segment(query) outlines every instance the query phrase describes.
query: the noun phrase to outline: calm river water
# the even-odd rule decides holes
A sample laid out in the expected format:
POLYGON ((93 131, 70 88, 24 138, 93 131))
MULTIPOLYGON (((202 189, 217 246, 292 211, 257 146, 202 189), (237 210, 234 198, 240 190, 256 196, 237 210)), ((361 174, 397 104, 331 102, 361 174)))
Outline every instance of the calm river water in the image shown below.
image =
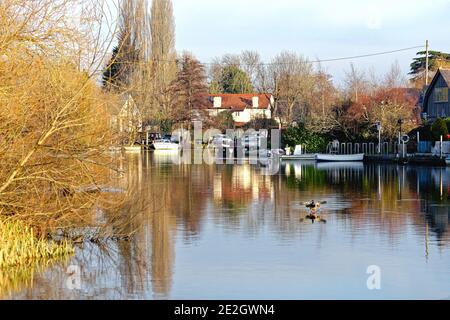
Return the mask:
POLYGON ((140 229, 131 241, 111 243, 107 251, 89 243, 85 244, 70 261, 34 272, 30 279, 14 284, 13 289, 0 290, 0 298, 27 299, 250 299, 417 299, 450 299, 450 169, 387 165, 291 163, 283 164, 277 175, 265 175, 262 168, 254 165, 178 165, 171 162, 171 155, 160 153, 130 155, 122 183, 133 187, 133 203, 125 210, 135 217, 134 225, 140 229), (321 210, 328 223, 315 223, 303 219, 307 211, 301 202, 313 200, 328 201, 321 210), (368 290, 368 266, 378 266, 380 290, 368 290), (68 286, 68 266, 80 274, 78 286, 68 286))

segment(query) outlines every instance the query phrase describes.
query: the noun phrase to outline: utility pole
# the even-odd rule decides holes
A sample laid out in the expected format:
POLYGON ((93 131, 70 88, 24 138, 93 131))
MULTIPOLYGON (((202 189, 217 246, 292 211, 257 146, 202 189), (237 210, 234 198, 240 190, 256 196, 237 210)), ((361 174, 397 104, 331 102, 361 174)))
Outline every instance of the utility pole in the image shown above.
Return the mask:
POLYGON ((426 40, 426 73, 425 71, 426 75, 425 83, 428 87, 429 77, 429 42, 430 41, 426 40))

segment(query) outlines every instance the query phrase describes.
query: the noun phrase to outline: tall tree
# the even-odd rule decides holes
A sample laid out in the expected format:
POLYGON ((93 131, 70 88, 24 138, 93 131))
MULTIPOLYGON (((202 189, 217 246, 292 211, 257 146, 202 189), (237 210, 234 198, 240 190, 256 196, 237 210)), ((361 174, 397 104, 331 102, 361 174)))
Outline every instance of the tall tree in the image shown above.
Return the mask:
POLYGON ((277 98, 279 101, 278 110, 278 116, 283 118, 287 124, 291 124, 295 120, 304 121, 310 112, 312 94, 314 86, 314 71, 311 63, 302 57, 294 53, 288 52, 283 52, 276 56, 271 65, 271 72, 276 82, 277 98))
POLYGON ((208 107, 208 89, 206 79, 206 75, 204 67, 195 57, 188 53, 184 53, 180 60, 180 67, 173 88, 178 97, 177 109, 176 112, 178 116, 178 120, 184 121, 192 119, 193 114, 193 110, 201 112, 208 107))
POLYGON ((173 91, 171 90, 170 86, 176 78, 177 72, 175 42, 175 24, 173 14, 173 6, 171 0, 153 0, 151 11, 151 33, 152 45, 151 47, 154 79, 153 84, 154 97, 153 106, 155 110, 155 116, 161 121, 165 122, 170 121, 174 100, 172 96, 173 91))
POLYGON ((236 94, 245 93, 253 93, 253 88, 251 80, 247 73, 235 65, 231 65, 225 67, 222 72, 222 76, 220 82, 220 86, 224 93, 236 94))
POLYGON ((118 91, 122 87, 125 82, 125 66, 122 61, 120 54, 120 50, 119 46, 114 46, 112 56, 108 63, 105 70, 104 70, 102 79, 103 87, 109 91, 113 90, 118 91))
POLYGON ((105 88, 112 89, 123 92, 140 86, 137 82, 142 82, 142 76, 145 64, 150 55, 150 44, 151 40, 149 31, 149 17, 147 9, 147 0, 123 0, 119 9, 119 21, 118 44, 113 50, 112 57, 107 66, 103 74, 103 83, 105 88))
POLYGON ((323 133, 331 131, 334 127, 334 108, 337 98, 337 91, 334 86, 331 76, 323 70, 320 69, 314 76, 315 78, 312 95, 312 102, 310 108, 310 113, 307 119, 306 124, 307 129, 309 129, 314 132, 319 132, 323 133))
MULTIPOLYGON (((412 75, 411 81, 418 87, 422 87, 425 83, 426 55, 426 51, 417 52, 416 56, 410 66, 410 71, 409 75, 412 75)), ((441 67, 450 67, 450 54, 437 51, 429 51, 428 57, 429 61, 429 71, 431 71, 430 77, 434 75, 432 74, 437 71, 441 67)))

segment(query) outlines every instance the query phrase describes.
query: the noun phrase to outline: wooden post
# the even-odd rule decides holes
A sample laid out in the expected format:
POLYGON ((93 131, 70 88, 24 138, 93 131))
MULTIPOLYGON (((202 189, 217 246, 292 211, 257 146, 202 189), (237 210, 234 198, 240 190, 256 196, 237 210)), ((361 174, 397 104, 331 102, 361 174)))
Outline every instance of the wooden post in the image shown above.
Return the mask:
POLYGON ((420 138, 420 133, 421 132, 417 131, 417 153, 419 153, 420 149, 419 150, 420 138))
POLYGON ((402 158, 405 158, 405 141, 402 140, 402 158))
POLYGON ((378 154, 381 154, 381 129, 379 129, 378 132, 378 154))
POLYGON ((440 155, 441 159, 443 155, 443 148, 442 150, 443 146, 443 137, 441 134, 440 139, 440 155))
POLYGON ((429 43, 427 39, 426 42, 426 75, 425 84, 428 85, 429 79, 429 43))

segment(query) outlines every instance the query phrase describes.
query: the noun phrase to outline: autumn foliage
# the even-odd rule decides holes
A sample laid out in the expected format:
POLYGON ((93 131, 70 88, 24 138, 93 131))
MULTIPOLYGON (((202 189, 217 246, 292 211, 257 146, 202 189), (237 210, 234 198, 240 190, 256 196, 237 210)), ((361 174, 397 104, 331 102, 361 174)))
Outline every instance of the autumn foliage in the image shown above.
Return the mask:
POLYGON ((8 0, 0 2, 0 190, 0 215, 19 218, 47 225, 70 220, 75 217, 82 222, 81 215, 97 201, 95 189, 107 181, 109 172, 108 166, 110 161, 104 152, 110 141, 108 119, 105 106, 106 98, 99 89, 94 78, 81 69, 72 50, 84 38, 84 34, 68 27, 70 15, 67 13, 63 3, 46 0, 37 1, 31 4, 27 1, 8 0))

